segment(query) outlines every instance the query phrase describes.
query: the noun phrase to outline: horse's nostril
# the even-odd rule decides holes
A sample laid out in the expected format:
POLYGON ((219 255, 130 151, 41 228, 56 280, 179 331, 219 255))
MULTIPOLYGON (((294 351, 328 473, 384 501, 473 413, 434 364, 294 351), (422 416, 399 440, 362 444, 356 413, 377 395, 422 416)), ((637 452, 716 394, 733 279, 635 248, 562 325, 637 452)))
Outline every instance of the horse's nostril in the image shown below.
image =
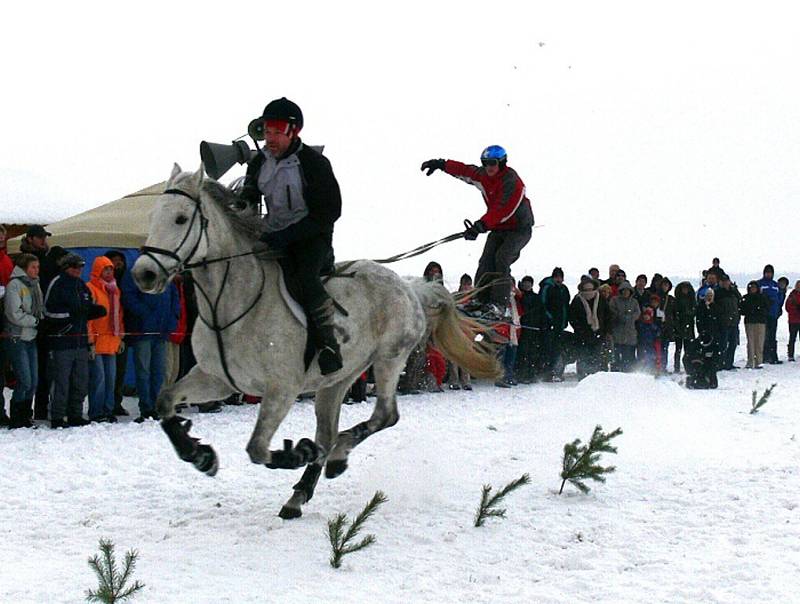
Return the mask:
POLYGON ((143 273, 142 278, 143 276, 143 281, 147 283, 152 283, 156 278, 156 274, 152 271, 148 270, 143 273))

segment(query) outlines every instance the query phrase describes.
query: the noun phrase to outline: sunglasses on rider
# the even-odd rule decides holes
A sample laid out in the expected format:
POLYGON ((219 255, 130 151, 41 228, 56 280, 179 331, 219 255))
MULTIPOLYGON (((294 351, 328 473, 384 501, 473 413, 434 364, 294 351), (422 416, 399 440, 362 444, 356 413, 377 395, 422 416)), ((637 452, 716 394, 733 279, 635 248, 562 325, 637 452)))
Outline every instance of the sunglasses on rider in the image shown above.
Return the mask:
POLYGON ((481 159, 481 164, 486 167, 491 166, 495 166, 499 165, 499 160, 495 159, 481 159))

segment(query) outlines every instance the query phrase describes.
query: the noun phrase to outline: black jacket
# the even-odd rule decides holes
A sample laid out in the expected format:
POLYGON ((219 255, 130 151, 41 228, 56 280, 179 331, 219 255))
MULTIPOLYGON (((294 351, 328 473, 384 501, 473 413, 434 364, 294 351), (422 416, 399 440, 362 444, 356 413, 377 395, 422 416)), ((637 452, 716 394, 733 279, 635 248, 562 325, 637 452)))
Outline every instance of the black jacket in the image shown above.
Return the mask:
POLYGON ((740 319, 740 314, 739 305, 741 296, 738 291, 732 287, 728 290, 720 286, 715 292, 715 296, 714 309, 719 327, 724 329, 738 326, 740 319))
POLYGON ((766 324, 769 314, 770 303, 766 295, 760 292, 754 293, 749 293, 744 296, 741 303, 741 313, 744 317, 745 324, 766 324))
POLYGON ((546 318, 545 311, 540 295, 531 291, 524 291, 520 302, 522 309, 522 313, 520 317, 520 322, 522 326, 532 328, 543 328, 546 324, 546 318))
MULTIPOLYGON (((341 193, 330 163, 320 152, 302 143, 298 139, 297 146, 293 145, 287 152, 287 156, 296 153, 299 160, 303 187, 303 195, 309 214, 298 222, 287 227, 281 234, 286 244, 323 234, 330 241, 334 228, 334 224, 341 214, 341 193)), ((254 205, 261 204, 262 194, 258 187, 258 174, 266 158, 259 152, 248 164, 245 180, 240 196, 249 204, 254 205)))
POLYGON ((695 338, 695 319, 697 303, 695 292, 693 286, 688 282, 681 282, 675 289, 675 303, 676 307, 674 329, 674 335, 675 339, 681 339, 690 340, 695 338), (684 295, 680 295, 684 288, 685 285, 688 292, 684 295))

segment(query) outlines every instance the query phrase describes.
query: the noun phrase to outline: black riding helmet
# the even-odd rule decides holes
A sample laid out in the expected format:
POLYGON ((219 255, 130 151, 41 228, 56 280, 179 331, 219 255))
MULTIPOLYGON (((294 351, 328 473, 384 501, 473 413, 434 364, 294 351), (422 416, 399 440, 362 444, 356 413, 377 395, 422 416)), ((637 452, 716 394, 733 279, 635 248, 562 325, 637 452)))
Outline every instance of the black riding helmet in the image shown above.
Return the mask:
POLYGON ((248 127, 248 134, 255 140, 264 140, 264 122, 267 120, 279 120, 287 122, 295 131, 301 130, 304 124, 303 115, 299 106, 285 97, 281 97, 270 102, 266 105, 261 116, 254 118, 250 123, 248 127))

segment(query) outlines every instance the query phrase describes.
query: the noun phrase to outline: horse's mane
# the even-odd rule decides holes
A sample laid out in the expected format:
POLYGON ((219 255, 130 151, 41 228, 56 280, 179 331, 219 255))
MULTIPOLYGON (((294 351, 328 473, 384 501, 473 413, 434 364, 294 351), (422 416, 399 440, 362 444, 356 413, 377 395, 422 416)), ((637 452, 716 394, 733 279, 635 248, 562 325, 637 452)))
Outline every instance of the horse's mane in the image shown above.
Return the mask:
MULTIPOLYGON (((227 218, 234 233, 245 240, 255 244, 263 231, 263 224, 260 217, 252 215, 244 211, 246 203, 233 191, 215 180, 205 177, 201 186, 203 192, 214 202, 217 207, 227 218)), ((186 174, 188 178, 192 174, 186 174)))

